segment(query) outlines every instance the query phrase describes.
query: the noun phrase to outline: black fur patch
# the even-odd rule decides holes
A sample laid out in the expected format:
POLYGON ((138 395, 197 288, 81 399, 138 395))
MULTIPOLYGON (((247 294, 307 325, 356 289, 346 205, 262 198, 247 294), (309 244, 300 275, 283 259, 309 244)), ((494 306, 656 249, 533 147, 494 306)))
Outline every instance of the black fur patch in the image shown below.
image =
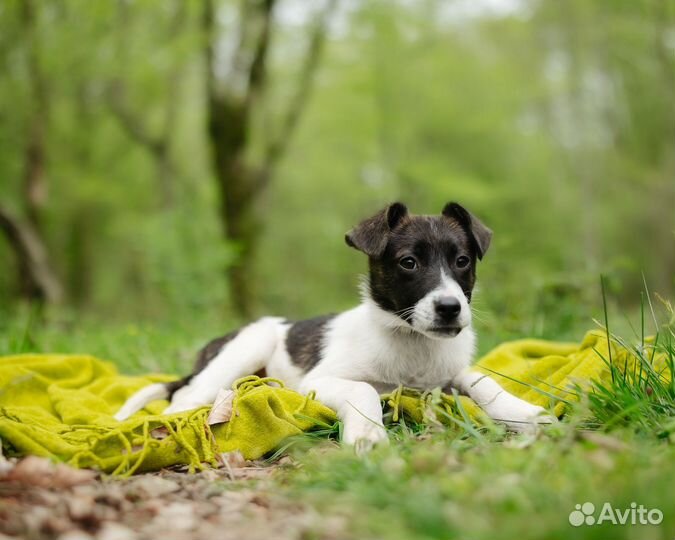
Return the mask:
POLYGON ((193 372, 181 379, 166 384, 169 401, 172 398, 174 393, 181 388, 189 384, 193 377, 206 368, 211 361, 222 349, 227 343, 231 341, 239 334, 239 329, 224 336, 213 339, 199 351, 193 372))
POLYGON ((474 243, 462 225, 455 220, 442 216, 413 216, 406 219, 389 233, 387 246, 381 257, 370 257, 370 289, 373 300, 382 308, 398 315, 405 320, 409 320, 410 308, 429 292, 440 285, 442 271, 457 281, 470 302, 471 296, 475 281, 475 266, 477 255, 474 243), (414 271, 408 271, 400 266, 400 261, 407 257, 413 257, 417 265, 414 271), (459 256, 468 256, 471 263, 461 269, 456 263, 459 256))
POLYGON ((441 216, 417 216, 408 213, 406 206, 401 203, 393 203, 376 215, 362 222, 346 234, 346 243, 369 256, 369 288, 372 299, 383 309, 392 312, 409 323, 415 303, 440 284, 442 272, 457 281, 470 303, 476 275, 475 270, 476 260, 482 258, 489 246, 492 233, 479 219, 457 203, 446 203, 441 216))
POLYGON ((304 370, 309 371, 319 363, 323 351, 326 325, 329 321, 336 316, 333 314, 323 316, 294 323, 289 329, 286 338, 286 347, 293 363, 304 370))
POLYGON ((226 335, 216 338, 212 340, 200 350, 195 366, 194 375, 202 371, 221 350, 228 343, 238 336, 240 330, 236 330, 226 335))

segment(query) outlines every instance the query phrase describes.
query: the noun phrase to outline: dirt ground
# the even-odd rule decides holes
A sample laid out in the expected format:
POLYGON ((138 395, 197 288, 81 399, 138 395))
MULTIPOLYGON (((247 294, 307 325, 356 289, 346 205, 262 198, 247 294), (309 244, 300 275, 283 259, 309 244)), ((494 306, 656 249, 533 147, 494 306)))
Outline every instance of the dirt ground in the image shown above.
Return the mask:
POLYGON ((169 470, 122 479, 104 477, 92 471, 78 470, 37 457, 29 457, 19 461, 5 459, 0 470, 0 540, 11 538, 75 540, 124 540, 241 539, 340 538, 344 522, 338 518, 328 519, 319 515, 310 507, 285 499, 275 492, 271 477, 279 467, 244 461, 236 456, 221 468, 191 474, 181 470, 169 470))

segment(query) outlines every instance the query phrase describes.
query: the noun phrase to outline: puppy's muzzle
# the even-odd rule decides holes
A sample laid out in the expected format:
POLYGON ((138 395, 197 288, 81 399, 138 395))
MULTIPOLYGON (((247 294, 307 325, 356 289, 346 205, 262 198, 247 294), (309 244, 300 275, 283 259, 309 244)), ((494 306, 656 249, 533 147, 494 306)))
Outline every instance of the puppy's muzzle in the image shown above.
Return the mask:
POLYGON ((437 299, 434 303, 436 318, 439 324, 444 325, 448 325, 456 320, 460 313, 462 307, 460 302, 455 296, 444 296, 437 299))
POLYGON ((444 296, 434 300, 434 310, 435 316, 434 321, 434 325, 430 330, 436 334, 452 337, 457 335, 462 329, 458 319, 462 309, 461 302, 454 296, 444 296))

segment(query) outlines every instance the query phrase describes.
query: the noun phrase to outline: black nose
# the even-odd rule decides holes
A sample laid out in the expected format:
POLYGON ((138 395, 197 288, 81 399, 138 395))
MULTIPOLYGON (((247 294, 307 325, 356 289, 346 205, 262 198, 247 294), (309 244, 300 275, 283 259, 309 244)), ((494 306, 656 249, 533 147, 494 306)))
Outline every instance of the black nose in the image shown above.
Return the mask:
POLYGON ((445 321, 449 321, 456 317, 461 312, 461 304, 457 298, 453 296, 445 296, 435 300, 435 312, 445 321))

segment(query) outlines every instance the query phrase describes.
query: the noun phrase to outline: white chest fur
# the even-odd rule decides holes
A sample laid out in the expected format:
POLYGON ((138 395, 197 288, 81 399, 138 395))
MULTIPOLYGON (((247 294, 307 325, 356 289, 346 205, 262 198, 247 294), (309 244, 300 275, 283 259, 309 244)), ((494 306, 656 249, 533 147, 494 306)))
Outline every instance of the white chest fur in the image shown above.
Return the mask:
POLYGON ((309 375, 313 376, 333 376, 372 383, 381 392, 401 384, 424 389, 445 385, 470 363, 474 351, 475 335, 470 326, 465 328, 456 337, 444 339, 429 338, 411 330, 402 319, 381 310, 367 301, 359 306, 336 317, 330 324, 325 337, 324 357, 309 375))

